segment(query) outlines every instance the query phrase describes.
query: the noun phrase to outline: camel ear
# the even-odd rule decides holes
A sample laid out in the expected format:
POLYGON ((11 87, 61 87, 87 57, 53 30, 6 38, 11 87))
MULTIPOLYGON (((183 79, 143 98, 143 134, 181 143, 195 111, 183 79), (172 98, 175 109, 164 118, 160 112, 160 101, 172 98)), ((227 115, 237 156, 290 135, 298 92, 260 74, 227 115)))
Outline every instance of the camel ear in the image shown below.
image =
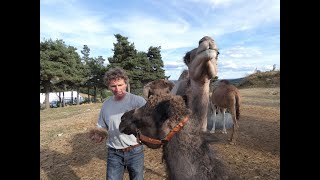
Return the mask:
POLYGON ((140 110, 139 112, 139 108, 135 108, 133 112, 133 115, 136 115, 134 116, 138 115, 139 117, 140 110))
POLYGON ((187 52, 183 58, 185 64, 188 65, 190 62, 190 57, 191 51, 187 52))

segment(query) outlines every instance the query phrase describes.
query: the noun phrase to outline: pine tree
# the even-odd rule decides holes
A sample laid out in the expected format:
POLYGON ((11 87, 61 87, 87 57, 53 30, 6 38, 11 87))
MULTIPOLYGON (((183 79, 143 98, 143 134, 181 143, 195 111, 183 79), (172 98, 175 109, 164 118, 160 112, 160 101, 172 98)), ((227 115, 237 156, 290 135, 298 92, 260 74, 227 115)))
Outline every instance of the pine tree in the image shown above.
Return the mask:
POLYGON ((40 86, 43 87, 39 89, 46 94, 45 107, 48 108, 49 106, 49 92, 54 91, 63 91, 68 88, 76 86, 78 82, 79 83, 84 81, 84 77, 81 73, 81 68, 83 68, 80 58, 76 50, 73 46, 67 46, 63 40, 59 40, 53 41, 50 39, 40 43, 40 86))
POLYGON ((164 66, 161 55, 161 46, 157 47, 150 46, 152 47, 149 47, 147 55, 149 62, 151 66, 151 69, 150 69, 152 80, 161 79, 165 79, 169 78, 165 76, 164 66))

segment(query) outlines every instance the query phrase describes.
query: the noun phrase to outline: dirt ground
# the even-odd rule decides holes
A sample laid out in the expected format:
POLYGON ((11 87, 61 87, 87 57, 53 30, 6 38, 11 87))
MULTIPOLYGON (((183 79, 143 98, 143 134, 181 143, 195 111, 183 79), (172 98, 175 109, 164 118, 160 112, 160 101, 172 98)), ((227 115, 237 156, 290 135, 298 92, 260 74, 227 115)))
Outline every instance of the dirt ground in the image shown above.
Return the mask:
MULTIPOLYGON (((79 106, 72 106, 61 108, 46 109, 40 111, 40 178, 43 180, 53 180, 58 179, 69 180, 86 179, 95 180, 104 180, 106 175, 106 147, 105 142, 98 144, 91 142, 88 137, 88 132, 90 128, 95 127, 96 121, 101 106, 101 102, 96 104, 86 104, 79 106)), ((218 138, 218 141, 211 143, 211 146, 218 150, 216 155, 223 159, 241 179, 264 179, 269 180, 280 179, 280 87, 276 88, 262 88, 240 89, 243 100, 240 108, 241 112, 239 124, 238 136, 236 145, 229 145, 227 139, 230 135, 230 129, 227 134, 223 134, 219 131, 211 135, 218 138)), ((148 149, 145 145, 145 172, 144 176, 146 180, 153 180, 166 179, 165 165, 161 158, 162 156, 162 149, 148 149)), ((126 173, 124 179, 129 179, 126 173)))

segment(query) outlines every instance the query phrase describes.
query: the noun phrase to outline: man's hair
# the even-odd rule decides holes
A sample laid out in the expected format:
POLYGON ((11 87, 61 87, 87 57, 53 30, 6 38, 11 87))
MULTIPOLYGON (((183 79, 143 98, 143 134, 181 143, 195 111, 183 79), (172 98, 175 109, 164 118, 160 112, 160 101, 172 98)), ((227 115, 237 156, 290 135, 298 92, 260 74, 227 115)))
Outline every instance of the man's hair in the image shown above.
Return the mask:
POLYGON ((125 70, 119 67, 114 67, 116 68, 112 68, 107 71, 104 76, 104 81, 107 87, 108 87, 111 80, 124 79, 124 80, 127 85, 128 77, 125 71, 125 70))

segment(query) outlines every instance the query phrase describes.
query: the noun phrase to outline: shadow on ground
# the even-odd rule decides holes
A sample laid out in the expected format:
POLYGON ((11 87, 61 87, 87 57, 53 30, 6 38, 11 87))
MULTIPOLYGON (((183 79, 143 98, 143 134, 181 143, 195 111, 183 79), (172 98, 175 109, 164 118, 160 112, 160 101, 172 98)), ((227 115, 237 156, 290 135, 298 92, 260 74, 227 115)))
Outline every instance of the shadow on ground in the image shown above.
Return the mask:
POLYGON ((68 179, 77 180, 82 178, 78 177, 71 167, 77 167, 82 166, 90 162, 91 158, 98 158, 105 161, 106 155, 105 140, 101 143, 97 143, 93 142, 89 139, 89 133, 80 133, 75 135, 70 141, 70 146, 72 146, 72 152, 67 154, 62 153, 51 149, 40 149, 40 167, 47 175, 48 179, 52 180, 55 179, 68 179))

